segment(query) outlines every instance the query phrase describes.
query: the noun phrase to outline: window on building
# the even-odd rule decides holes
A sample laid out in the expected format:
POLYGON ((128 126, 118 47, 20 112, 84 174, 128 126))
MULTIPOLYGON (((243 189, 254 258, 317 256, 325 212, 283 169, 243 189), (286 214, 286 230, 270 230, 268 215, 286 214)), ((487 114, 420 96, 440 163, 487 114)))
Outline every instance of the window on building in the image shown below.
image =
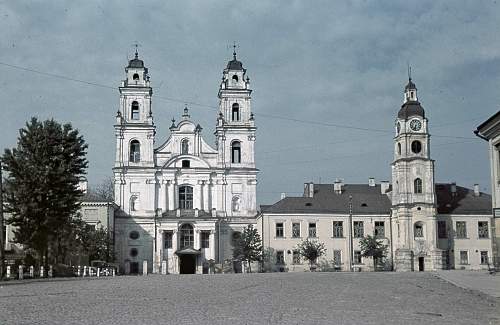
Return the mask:
POLYGON ((478 224, 478 237, 481 238, 488 238, 489 236, 488 226, 488 222, 484 221, 479 221, 478 224))
POLYGON ((200 233, 201 239, 201 248, 209 248, 210 246, 210 232, 208 231, 203 231, 200 233))
POLYGON ((481 251, 480 254, 480 263, 485 265, 488 264, 489 264, 488 253, 488 251, 481 251))
POLYGON ((398 143, 397 145, 397 149, 398 155, 401 155, 401 143, 398 143))
POLYGON ((421 142, 416 140, 411 143, 411 149, 413 153, 417 153, 416 154, 421 152, 422 148, 421 142))
POLYGON ((180 248, 193 247, 194 245, 194 230, 192 225, 188 224, 184 224, 181 226, 180 233, 180 248))
POLYGON ((466 222, 462 221, 457 221, 456 224, 456 238, 467 238, 466 222))
POLYGON ((130 256, 132 257, 136 257, 138 254, 138 249, 136 248, 131 248, 130 251, 130 256))
POLYGON ((284 232, 283 223, 281 222, 275 224, 276 230, 275 228, 276 237, 279 238, 283 238, 284 236, 284 232))
POLYGON ((292 223, 292 237, 295 238, 299 238, 300 236, 300 223, 294 223, 296 222, 292 223))
POLYGON ((189 152, 189 140, 187 139, 183 139, 181 142, 181 154, 183 155, 187 155, 189 152))
POLYGON ((232 211, 235 212, 239 212, 240 210, 241 200, 238 196, 234 196, 232 200, 232 211))
POLYGON ((238 82, 238 77, 236 74, 232 76, 232 80, 235 82, 238 82))
POLYGON ((133 80, 139 80, 140 78, 139 79, 139 74, 135 73, 133 76, 133 80))
POLYGON ((232 121, 239 121, 240 119, 240 112, 239 105, 238 103, 234 103, 232 106, 232 121))
POLYGON ((284 251, 277 251, 276 254, 276 264, 285 264, 284 255, 284 251))
POLYGON ((231 240, 231 244, 232 246, 236 246, 239 245, 242 235, 243 234, 239 231, 233 231, 232 233, 231 240))
POLYGON ((135 240, 139 238, 140 236, 139 232, 137 231, 131 231, 129 234, 129 238, 133 240, 135 240))
POLYGON ((363 221, 354 221, 353 224, 353 237, 356 238, 360 238, 364 237, 364 226, 363 221))
POLYGON ((131 107, 131 119, 134 120, 138 120, 139 118, 139 105, 137 101, 133 101, 131 107))
POLYGON ((130 142, 130 155, 129 159, 130 161, 135 163, 140 162, 140 144, 138 140, 134 140, 130 142))
POLYGON ((130 199, 130 210, 133 211, 137 211, 139 208, 139 200, 137 196, 135 195, 133 195, 130 199))
POLYGON ((374 234, 376 238, 384 238, 385 236, 385 222, 383 221, 375 221, 375 225, 374 234))
POLYGON ((420 222, 416 222, 414 226, 414 237, 417 238, 422 238, 424 237, 423 228, 423 224, 420 222))
POLYGON ((316 236, 316 223, 309 223, 309 237, 315 238, 316 236))
POLYGON ((182 209, 193 209, 193 188, 190 186, 180 186, 179 189, 179 208, 182 209))
POLYGON ((293 250, 292 256, 293 258, 293 264, 301 264, 301 256, 298 250, 293 250))
POLYGON ((467 265, 465 264, 469 264, 468 261, 468 251, 460 251, 460 264, 467 265))
POLYGON ((362 264, 362 258, 361 251, 357 250, 355 250, 354 253, 354 264, 362 264))
POLYGON ((343 222, 341 221, 334 221, 333 224, 333 237, 336 238, 342 238, 343 236, 343 222))
POLYGON ((190 168, 190 160, 182 160, 182 168, 190 168))
POLYGON ((447 238, 447 228, 446 221, 440 220, 437 222, 438 230, 438 238, 441 239, 447 238))
POLYGON ((414 181, 414 193, 422 193, 422 180, 420 178, 416 178, 414 181))
POLYGON ((241 143, 238 141, 234 141, 231 146, 231 162, 234 163, 241 163, 241 143))
POLYGON ((169 249, 173 247, 172 241, 173 235, 173 231, 165 231, 163 234, 164 238, 163 236, 164 245, 164 249, 169 249))
POLYGON ((334 250, 333 253, 333 262, 335 266, 338 266, 342 264, 342 255, 340 250, 334 250))

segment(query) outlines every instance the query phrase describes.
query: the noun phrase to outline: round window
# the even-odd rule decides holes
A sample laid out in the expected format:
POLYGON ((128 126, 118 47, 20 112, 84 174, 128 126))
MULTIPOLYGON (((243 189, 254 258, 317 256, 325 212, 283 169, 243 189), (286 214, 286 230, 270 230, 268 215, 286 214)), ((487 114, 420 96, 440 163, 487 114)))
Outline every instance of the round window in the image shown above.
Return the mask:
POLYGON ((132 233, 131 231, 129 235, 130 239, 131 239, 135 240, 139 238, 140 236, 138 231, 132 231, 132 233))
POLYGON ((136 257, 138 255, 138 251, 137 248, 131 248, 130 251, 130 256, 132 257, 136 257))
POLYGON ((234 231, 232 234, 232 239, 231 237, 232 244, 233 246, 237 244, 237 243, 241 238, 241 234, 242 236, 241 232, 238 231, 234 231))
POLYGON ((420 141, 413 141, 411 145, 411 149, 413 153, 420 153, 422 149, 422 146, 420 141))

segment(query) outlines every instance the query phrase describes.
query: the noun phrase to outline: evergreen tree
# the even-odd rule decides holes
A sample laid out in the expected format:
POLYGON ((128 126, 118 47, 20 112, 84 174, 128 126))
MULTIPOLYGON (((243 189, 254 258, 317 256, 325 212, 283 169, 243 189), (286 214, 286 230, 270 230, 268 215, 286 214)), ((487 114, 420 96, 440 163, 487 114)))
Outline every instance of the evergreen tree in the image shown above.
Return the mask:
POLYGON ((262 257, 262 242, 259 234, 257 229, 253 228, 253 225, 248 225, 244 230, 240 237, 235 240, 233 252, 233 257, 238 260, 246 261, 248 262, 249 272, 251 272, 251 262, 256 261, 260 261, 262 257))
POLYGON ((317 262, 317 259, 321 256, 325 254, 326 250, 324 243, 321 243, 317 241, 314 241, 307 239, 297 245, 297 249, 300 255, 306 259, 309 263, 311 272, 313 269, 313 264, 317 262))
POLYGON ((52 119, 41 122, 34 118, 20 130, 16 149, 6 149, 2 159, 7 173, 5 188, 5 200, 9 211, 12 215, 8 222, 16 227, 15 236, 16 241, 36 250, 41 258, 45 258, 45 265, 50 257, 54 263, 54 256, 49 255, 58 241, 62 241, 67 233, 67 228, 71 223, 79 208, 79 199, 83 193, 78 189, 79 178, 84 174, 88 163, 85 157, 87 147, 82 136, 69 124, 61 125, 52 119))
POLYGON ((367 235, 367 236, 361 239, 360 241, 361 255, 367 257, 372 257, 373 261, 374 271, 376 271, 377 263, 378 260, 385 257, 387 253, 388 246, 384 244, 380 241, 374 236, 367 235))

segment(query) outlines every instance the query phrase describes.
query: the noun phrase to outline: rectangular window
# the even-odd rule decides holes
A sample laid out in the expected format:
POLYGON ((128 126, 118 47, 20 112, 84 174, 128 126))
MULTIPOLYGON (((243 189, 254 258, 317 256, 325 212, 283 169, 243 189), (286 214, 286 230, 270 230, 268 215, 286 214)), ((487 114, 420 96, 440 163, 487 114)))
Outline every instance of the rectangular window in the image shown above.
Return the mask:
POLYGON ((485 264, 483 265, 489 264, 488 255, 488 251, 481 251, 480 254, 480 260, 481 264, 485 264))
POLYGON ((276 254, 276 264, 285 264, 284 257, 284 251, 277 251, 276 254))
POLYGON ((437 222, 438 228, 438 238, 442 239, 447 238, 447 228, 446 221, 439 221, 437 222))
POLYGON ((333 253, 333 261, 335 266, 338 266, 342 264, 342 259, 341 257, 342 255, 340 250, 334 250, 333 253))
POLYGON ((284 237, 284 233, 283 224, 281 221, 280 223, 276 223, 275 225, 276 229, 276 237, 278 238, 282 238, 284 237))
POLYGON ((353 224, 353 237, 356 238, 360 238, 364 237, 364 226, 363 221, 354 221, 353 224))
POLYGON ((343 236, 343 222, 341 221, 334 221, 333 224, 333 237, 336 238, 342 238, 343 236))
POLYGON ((209 248, 210 246, 210 232, 208 231, 203 231, 200 233, 201 239, 201 248, 209 248))
POLYGON ((301 264, 301 257, 298 250, 293 250, 293 264, 301 264))
POLYGON ((467 238, 466 223, 467 222, 461 221, 457 221, 456 224, 456 237, 459 238, 467 238))
POLYGON ((357 250, 355 250, 354 253, 354 264, 362 264, 362 260, 361 251, 357 250))
POLYGON ((466 265, 467 263, 468 265, 468 251, 460 251, 460 264, 466 265))
POLYGON ((316 236, 316 223, 309 223, 309 237, 315 238, 316 236))
POLYGON ((292 237, 295 238, 299 238, 300 236, 300 223, 292 223, 292 237))
POLYGON ((375 221, 375 225, 374 234, 376 238, 385 238, 385 222, 383 221, 375 221))
POLYGON ((172 243, 173 231, 165 231, 164 234, 164 249, 168 249, 172 248, 172 243))
POLYGON ((482 221, 484 222, 479 221, 481 222, 478 222, 478 237, 481 238, 488 238, 489 236, 488 226, 488 222, 482 221))

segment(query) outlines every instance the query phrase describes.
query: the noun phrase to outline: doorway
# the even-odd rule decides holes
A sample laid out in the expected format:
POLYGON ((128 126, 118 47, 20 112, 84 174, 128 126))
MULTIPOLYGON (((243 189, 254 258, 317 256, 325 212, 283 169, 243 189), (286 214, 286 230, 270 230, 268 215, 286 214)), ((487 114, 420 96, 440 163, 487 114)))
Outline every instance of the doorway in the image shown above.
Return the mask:
POLYGON ((419 271, 424 271, 424 257, 418 257, 418 261, 419 271))
POLYGON ((137 262, 131 262, 130 265, 130 274, 134 274, 135 275, 139 274, 139 263, 137 262))
POLYGON ((196 272, 196 255, 184 255, 180 256, 180 274, 195 274, 196 272))

